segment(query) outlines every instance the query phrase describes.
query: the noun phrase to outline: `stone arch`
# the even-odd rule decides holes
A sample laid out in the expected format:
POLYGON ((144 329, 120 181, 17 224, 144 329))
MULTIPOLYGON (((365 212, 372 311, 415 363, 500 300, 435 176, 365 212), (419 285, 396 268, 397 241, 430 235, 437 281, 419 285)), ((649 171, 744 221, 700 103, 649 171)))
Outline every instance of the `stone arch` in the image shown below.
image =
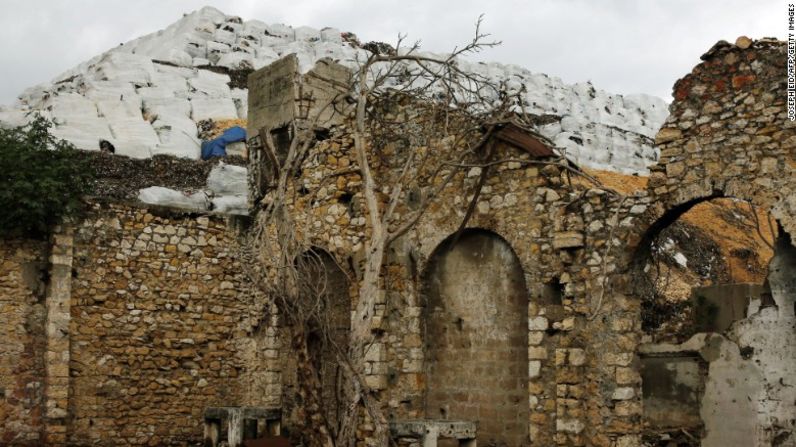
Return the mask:
MULTIPOLYGON (((646 197, 647 212, 629 232, 625 254, 628 267, 641 257, 654 237, 695 205, 720 197, 737 198, 770 212, 780 225, 779 241, 769 268, 768 279, 775 306, 750 308, 747 318, 736 322, 725 332, 698 334, 679 345, 640 345, 639 353, 659 362, 671 354, 678 359, 667 370, 698 371, 700 362, 707 364, 697 414, 705 423, 705 436, 701 445, 791 445, 796 406, 792 388, 777 385, 796 368, 793 303, 796 293, 792 277, 796 277, 795 249, 790 238, 796 230, 796 123, 788 120, 785 102, 786 79, 780 74, 786 47, 784 42, 763 39, 753 42, 743 38, 735 45, 720 41, 702 57, 703 62, 676 83, 669 117, 656 137, 656 145, 661 154, 660 162, 652 167, 646 197)), ((629 287, 634 281, 631 275, 624 283, 629 287)))
POLYGON ((655 203, 651 213, 647 214, 640 224, 634 227, 635 234, 628 238, 636 243, 628 245, 631 262, 640 255, 642 251, 649 247, 650 242, 663 230, 675 222, 697 205, 716 199, 736 199, 747 203, 756 208, 765 209, 768 213, 773 211, 771 203, 754 199, 759 196, 748 197, 734 194, 727 194, 722 190, 714 190, 705 194, 699 194, 693 197, 689 196, 672 204, 660 203, 655 203))
POLYGON ((700 202, 721 197, 737 198, 770 212, 789 234, 796 234, 796 122, 788 120, 784 95, 776 94, 787 89, 786 81, 779 68, 786 49, 784 42, 767 39, 752 42, 747 39, 743 45, 734 45, 721 41, 702 56, 703 62, 674 84, 674 100, 669 108, 670 114, 656 137, 656 147, 660 152, 659 162, 651 167, 647 191, 648 212, 631 230, 625 255, 631 255, 658 231, 700 202))
POLYGON ((650 167, 648 193, 653 212, 648 221, 651 225, 668 213, 701 200, 725 196, 747 200, 755 206, 770 210, 789 234, 796 234, 796 195, 796 122, 788 120, 785 101, 786 80, 780 73, 786 47, 784 42, 762 39, 749 44, 748 40, 737 46, 721 41, 702 56, 703 62, 676 83, 669 116, 656 137, 656 145, 661 155, 658 165, 650 167))
POLYGON ((656 235, 696 205, 717 198, 736 198, 769 212, 789 235, 796 233, 796 123, 787 120, 784 96, 773 94, 786 88, 785 81, 776 68, 785 50, 784 42, 763 39, 755 42, 745 41, 741 46, 719 42, 702 57, 702 62, 674 85, 675 100, 670 107, 670 114, 656 138, 656 146, 661 152, 659 163, 651 167, 645 202, 648 210, 630 231, 624 257, 626 265, 632 268, 656 235))
MULTIPOLYGON (((546 292, 545 287, 548 283, 553 283, 566 271, 558 258, 548 259, 544 263, 540 262, 541 257, 538 249, 539 241, 534 239, 533 232, 527 232, 517 231, 516 226, 508 225, 483 216, 473 216, 470 223, 463 231, 480 231, 493 234, 500 238, 511 247, 518 247, 515 253, 523 271, 525 283, 531 300, 540 299, 546 292), (533 243, 537 244, 536 250, 533 243)), ((434 256, 443 245, 450 242, 453 234, 459 230, 459 220, 452 219, 444 221, 421 222, 416 233, 421 236, 417 239, 415 247, 416 271, 419 278, 424 272, 428 272, 434 256)), ((422 293, 419 289, 418 298, 422 300, 422 293)))
MULTIPOLYGON (((663 231, 677 223, 691 211, 707 204, 722 207, 721 210, 732 211, 733 202, 749 205, 749 211, 743 206, 739 211, 746 211, 759 215, 764 212, 770 220, 760 219, 757 230, 751 225, 748 230, 757 241, 762 240, 765 233, 766 245, 776 242, 777 234, 783 232, 780 221, 772 217, 770 207, 761 206, 759 201, 731 195, 725 195, 723 191, 718 190, 709 195, 697 197, 676 205, 662 213, 651 213, 646 216, 648 220, 643 221, 633 230, 637 232, 629 239, 639 241, 629 245, 626 264, 629 273, 633 279, 625 282, 624 292, 639 299, 646 294, 640 292, 638 275, 643 275, 652 264, 648 264, 654 257, 650 250, 661 242, 655 240, 660 238, 663 231)), ((767 254, 759 259, 755 258, 760 276, 756 278, 738 280, 733 274, 732 255, 726 252, 714 263, 710 272, 704 272, 703 283, 699 284, 695 282, 692 287, 725 285, 730 286, 737 284, 757 284, 762 287, 765 276, 762 272, 773 255, 773 250, 766 250, 767 254)), ((712 244, 705 247, 704 241, 700 248, 714 254, 720 249, 719 241, 727 236, 703 226, 695 229, 698 235, 690 234, 699 241, 700 234, 712 244)), ((650 312, 642 301, 642 312, 650 312)), ((646 316, 642 313, 642 323, 646 316)), ((682 314, 682 308, 676 312, 682 314)), ((736 274, 738 267, 736 263, 735 268, 736 274)), ((706 212, 703 208, 699 213, 706 212)))
POLYGON ((523 446, 528 444, 528 334, 527 317, 528 295, 522 267, 512 247, 501 236, 486 230, 469 229, 442 242, 432 253, 423 280, 427 386, 425 405, 426 416, 432 418, 478 420, 478 440, 487 445, 523 446))

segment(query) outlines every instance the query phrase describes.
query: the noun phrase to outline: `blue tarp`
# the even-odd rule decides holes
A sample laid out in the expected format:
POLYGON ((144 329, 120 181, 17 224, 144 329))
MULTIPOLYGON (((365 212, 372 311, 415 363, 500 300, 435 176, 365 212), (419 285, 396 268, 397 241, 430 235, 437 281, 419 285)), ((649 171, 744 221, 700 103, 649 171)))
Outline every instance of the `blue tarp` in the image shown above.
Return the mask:
POLYGON ((221 157, 226 156, 226 145, 232 143, 246 140, 246 133, 244 129, 238 126, 235 126, 225 130, 221 136, 212 140, 202 142, 201 147, 201 156, 203 160, 206 160, 215 157, 221 157))

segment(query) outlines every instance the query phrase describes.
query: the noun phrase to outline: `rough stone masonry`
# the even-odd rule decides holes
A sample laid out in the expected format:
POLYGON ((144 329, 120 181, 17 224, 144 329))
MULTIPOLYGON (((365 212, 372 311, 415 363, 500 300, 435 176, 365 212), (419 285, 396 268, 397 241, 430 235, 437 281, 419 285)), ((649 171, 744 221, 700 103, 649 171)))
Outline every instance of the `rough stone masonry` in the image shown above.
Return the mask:
MULTIPOLYGON (((641 447, 645 430, 641 360, 656 348, 643 346, 639 298, 632 291, 634 256, 652 235, 698 202, 721 196, 737 197, 771 211, 786 234, 794 234, 796 127, 786 119, 783 42, 739 40, 735 45, 720 42, 703 57, 703 62, 675 85, 675 100, 656 140, 662 155, 645 192, 627 196, 581 181, 564 166, 508 162, 490 170, 466 230, 452 240, 481 171, 476 168, 460 171, 420 221, 391 247, 377 317, 379 330, 367 358, 367 381, 391 421, 450 419, 477 422, 477 438, 480 445, 641 447)), ((87 218, 60 226, 49 241, 11 240, 0 243, 0 445, 187 445, 201 442, 204 407, 246 405, 282 408, 284 428, 291 428, 292 356, 272 300, 247 279, 237 247, 247 219, 204 213, 189 213, 126 202, 95 199, 87 218)), ((758 385, 748 397, 750 445, 794 446, 794 361, 791 341, 774 357, 765 330, 793 338, 793 244, 782 239, 768 278, 775 305, 750 318, 738 335, 703 334, 701 341, 721 337, 726 356, 696 346, 707 358, 709 371, 724 374, 739 345, 754 347, 755 356, 743 371, 754 371, 758 385)), ((359 174, 328 175, 356 164, 351 133, 343 121, 313 147, 292 187, 297 191, 316 191, 291 207, 304 242, 326 253, 354 279, 368 227, 362 208, 359 174)), ((701 411, 707 446, 723 428, 707 411, 701 411)), ((731 396, 735 392, 718 380, 706 382, 705 396, 731 396)), ((531 162, 531 156, 504 145, 499 155, 531 162)), ((367 445, 368 424, 362 424, 362 445, 367 445)), ((352 304, 357 296, 342 293, 352 304)))

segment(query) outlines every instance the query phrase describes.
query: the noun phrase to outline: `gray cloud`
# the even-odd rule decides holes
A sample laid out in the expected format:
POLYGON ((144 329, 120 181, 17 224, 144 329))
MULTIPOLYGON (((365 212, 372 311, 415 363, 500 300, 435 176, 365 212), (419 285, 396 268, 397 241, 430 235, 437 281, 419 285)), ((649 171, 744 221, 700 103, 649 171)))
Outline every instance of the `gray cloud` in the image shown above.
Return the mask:
MULTIPOLYGON (((707 1, 673 0, 513 0, 490 1, 458 0, 358 0, 295 0, 287 1, 230 0, 213 2, 213 6, 227 13, 271 23, 282 22, 295 26, 306 25, 318 28, 329 26, 356 33, 361 39, 394 42, 398 32, 408 34, 410 40, 422 39, 423 48, 430 51, 444 51, 472 37, 474 20, 481 14, 485 15, 484 30, 503 43, 500 47, 475 55, 476 59, 515 64, 571 82, 591 81, 599 88, 618 93, 648 93, 669 99, 672 84, 699 62, 699 55, 721 38, 732 42, 738 36, 786 38, 787 1, 782 0, 715 0, 707 1)), ((74 66, 120 43, 163 28, 177 20, 185 13, 208 4, 208 0, 143 0, 139 1, 61 0, 0 0, 0 57, 4 81, 0 87, 0 104, 9 104, 25 88, 47 81, 74 66)))

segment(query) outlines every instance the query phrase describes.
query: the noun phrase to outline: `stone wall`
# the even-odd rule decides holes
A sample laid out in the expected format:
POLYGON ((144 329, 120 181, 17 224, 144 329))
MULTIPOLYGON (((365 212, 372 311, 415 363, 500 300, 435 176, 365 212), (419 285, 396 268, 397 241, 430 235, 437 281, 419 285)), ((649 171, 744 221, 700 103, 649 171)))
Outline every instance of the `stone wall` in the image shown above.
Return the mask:
POLYGON ((771 211, 788 233, 793 234, 796 227, 792 217, 796 211, 794 170, 796 157, 796 123, 788 120, 785 106, 786 78, 782 75, 786 60, 786 46, 784 42, 763 39, 753 42, 743 37, 735 46, 721 41, 702 57, 704 61, 674 85, 675 100, 670 107, 670 114, 655 140, 662 154, 659 164, 651 168, 649 187, 658 217, 667 211, 673 211, 663 223, 671 221, 696 202, 718 196, 728 196, 747 200, 755 205, 771 211))
POLYGON ((0 445, 40 445, 43 439, 44 352, 45 348, 44 323, 48 245, 45 241, 27 240, 19 240, 0 243, 0 445))
POLYGON ((796 285, 794 281, 796 266, 796 250, 786 235, 779 240, 769 270, 770 296, 771 302, 767 303, 758 297, 752 299, 742 318, 720 333, 698 334, 682 345, 642 345, 642 351, 657 353, 668 352, 672 353, 685 352, 698 353, 709 367, 703 380, 704 393, 697 402, 705 431, 701 445, 707 447, 728 445, 734 443, 751 446, 775 446, 788 447, 796 445, 794 418, 796 414, 796 393, 790 379, 796 372, 796 314, 793 309, 796 298, 796 285))
POLYGON ((297 118, 320 114, 318 124, 325 127, 339 123, 341 114, 335 108, 342 102, 335 97, 347 94, 352 77, 349 69, 329 59, 322 59, 308 73, 300 74, 299 59, 296 54, 289 54, 248 76, 250 87, 248 117, 249 129, 248 138, 257 138, 264 126, 271 130, 286 126, 297 118))
POLYGON ((644 344, 639 350, 649 360, 660 361, 658 375, 667 370, 674 380, 644 386, 645 420, 654 431, 679 433, 684 428, 700 438, 700 445, 706 447, 733 445, 756 446, 796 446, 794 419, 796 415, 796 393, 790 379, 796 372, 796 315, 794 311, 796 288, 794 281, 796 266, 796 250, 785 235, 779 242, 769 270, 770 296, 771 302, 767 303, 758 296, 751 299, 742 317, 720 332, 698 334, 682 344, 644 344), (677 366, 682 358, 696 359, 707 367, 703 373, 684 372, 677 366), (678 422, 675 417, 691 416, 678 422))
POLYGON ((278 345, 272 309, 249 281, 241 264, 235 223, 228 218, 118 204, 95 203, 87 218, 71 227, 71 234, 59 233, 53 238, 49 269, 45 260, 50 243, 3 241, 2 292, 3 337, 0 352, 3 423, 0 443, 63 445, 182 445, 201 441, 203 412, 207 406, 242 405, 280 407, 281 395, 276 349, 278 345), (45 300, 39 281, 49 281, 45 300))
MULTIPOLYGON (((593 436, 607 446, 619 438, 639 439, 640 395, 633 387, 641 380, 632 366, 639 326, 637 304, 629 300, 612 298, 600 283, 617 258, 604 258, 607 239, 617 248, 646 208, 643 198, 631 200, 585 183, 559 164, 536 164, 529 154, 501 146, 494 157, 524 160, 496 165, 487 175, 467 228, 492 233, 515 251, 518 273, 528 288, 509 298, 490 297, 496 287, 474 288, 471 301, 512 302, 515 329, 503 328, 513 343, 526 343, 528 365, 519 365, 493 384, 493 394, 508 396, 516 389, 527 389, 526 402, 513 402, 521 415, 527 407, 527 420, 511 429, 522 435, 511 439, 509 445, 587 445, 593 436), (598 367, 597 359, 608 364, 598 367)), ((479 167, 455 171, 450 183, 414 227, 390 247, 385 267, 385 288, 376 307, 374 342, 366 353, 366 382, 376 393, 388 417, 394 420, 441 417, 437 404, 431 412, 432 386, 436 356, 451 354, 434 347, 436 318, 423 292, 425 281, 462 282, 462 274, 447 279, 434 269, 433 255, 457 229, 481 175, 479 167)), ((342 265, 351 265, 356 279, 364 258, 364 241, 370 231, 366 222, 359 175, 344 169, 354 164, 353 141, 346 127, 340 127, 312 148, 290 188, 291 212, 300 244, 329 251, 342 265)), ((499 427, 506 415, 498 411, 484 411, 476 415, 462 413, 457 417, 477 419, 483 427, 499 427)), ((417 191, 408 191, 395 212, 407 213, 430 186, 421 184, 417 191)), ((484 284, 500 284, 508 266, 485 268, 478 274, 484 284)), ((468 391, 468 381, 480 376, 462 371, 442 378, 459 381, 448 386, 468 391)), ((383 179, 398 174, 386 163, 377 165, 375 175, 383 179)), ((461 314, 463 327, 474 327, 475 310, 461 314)), ((429 152, 440 159, 449 156, 450 147, 442 145, 429 152)), ((511 353, 502 346, 484 353, 497 358, 511 353)), ((381 155, 388 158, 394 148, 386 147, 381 155)), ((449 403, 451 417, 456 415, 455 404, 449 403)), ((505 362, 494 360, 497 369, 505 362)), ((485 429, 485 436, 496 436, 485 429)))
MULTIPOLYGON (((636 231, 630 234, 628 256, 637 255, 653 237, 697 203, 724 196, 745 200, 772 213, 783 230, 769 269, 767 298, 751 297, 740 318, 729 318, 721 332, 700 333, 681 345, 642 345, 639 351, 645 355, 699 355, 708 365, 698 406, 704 432, 698 442, 705 446, 739 445, 760 446, 792 446, 796 441, 792 437, 796 406, 788 379, 796 366, 796 355, 791 347, 794 327, 792 280, 794 276, 792 236, 796 227, 796 176, 796 124, 788 120, 785 106, 786 78, 782 75, 786 60, 786 43, 768 39, 754 41, 741 36, 735 45, 720 41, 702 57, 703 62, 673 86, 675 99, 670 108, 670 115, 656 139, 661 151, 660 164, 651 168, 648 195, 652 205, 636 231)), ((683 412, 690 412, 694 408, 683 408, 683 412)))
MULTIPOLYGON (((529 368, 523 380, 528 390, 528 440, 535 445, 584 445, 630 447, 642 444, 642 381, 639 361, 640 305, 632 290, 632 260, 641 246, 695 203, 719 196, 740 197, 772 211, 788 233, 795 230, 793 188, 794 127, 784 116, 784 44, 771 40, 718 45, 705 56, 706 61, 677 84, 670 118, 656 139, 663 153, 660 165, 653 167, 648 191, 626 196, 588 183, 559 166, 546 164, 509 148, 500 148, 494 159, 511 158, 521 161, 496 165, 487 175, 466 228, 490 231, 507 242, 515 251, 528 289, 527 335, 529 368)), ((431 377, 439 357, 434 351, 431 331, 436 323, 423 296, 423 275, 435 276, 433 254, 457 230, 483 172, 475 167, 454 173, 451 181, 413 228, 391 246, 384 272, 385 289, 377 306, 375 342, 369 351, 366 382, 375 390, 390 419, 439 418, 431 377)), ((362 204, 361 178, 345 169, 355 164, 351 135, 344 126, 337 126, 332 134, 312 148, 289 192, 297 232, 307 246, 318 246, 356 267, 363 261, 364 242, 370 231, 362 204)), ((387 142, 379 150, 374 175, 387 183, 399 174, 392 157, 398 157, 397 147, 387 142)), ((407 192, 395 212, 404 216, 431 189, 433 180, 407 192)), ((429 163, 450 156, 450 146, 441 142, 430 151, 429 163)), ((480 413, 477 418, 484 427, 495 421, 480 413)), ((483 282, 495 280, 486 271, 483 282)), ((494 384, 496 394, 503 389, 499 382, 494 384)), ((386 201, 388 193, 385 189, 379 198, 386 201)))
POLYGON ((201 435, 202 413, 205 407, 245 403, 278 404, 279 395, 276 389, 266 389, 246 380, 249 372, 264 373, 267 351, 256 353, 260 358, 247 356, 241 348, 251 332, 251 318, 262 319, 253 312, 265 312, 246 278, 238 256, 235 235, 223 218, 174 214, 157 215, 156 211, 112 205, 95 209, 95 214, 76 229, 72 294, 71 354, 70 441, 74 443, 103 443, 113 439, 135 444, 162 445, 196 441, 201 435))

